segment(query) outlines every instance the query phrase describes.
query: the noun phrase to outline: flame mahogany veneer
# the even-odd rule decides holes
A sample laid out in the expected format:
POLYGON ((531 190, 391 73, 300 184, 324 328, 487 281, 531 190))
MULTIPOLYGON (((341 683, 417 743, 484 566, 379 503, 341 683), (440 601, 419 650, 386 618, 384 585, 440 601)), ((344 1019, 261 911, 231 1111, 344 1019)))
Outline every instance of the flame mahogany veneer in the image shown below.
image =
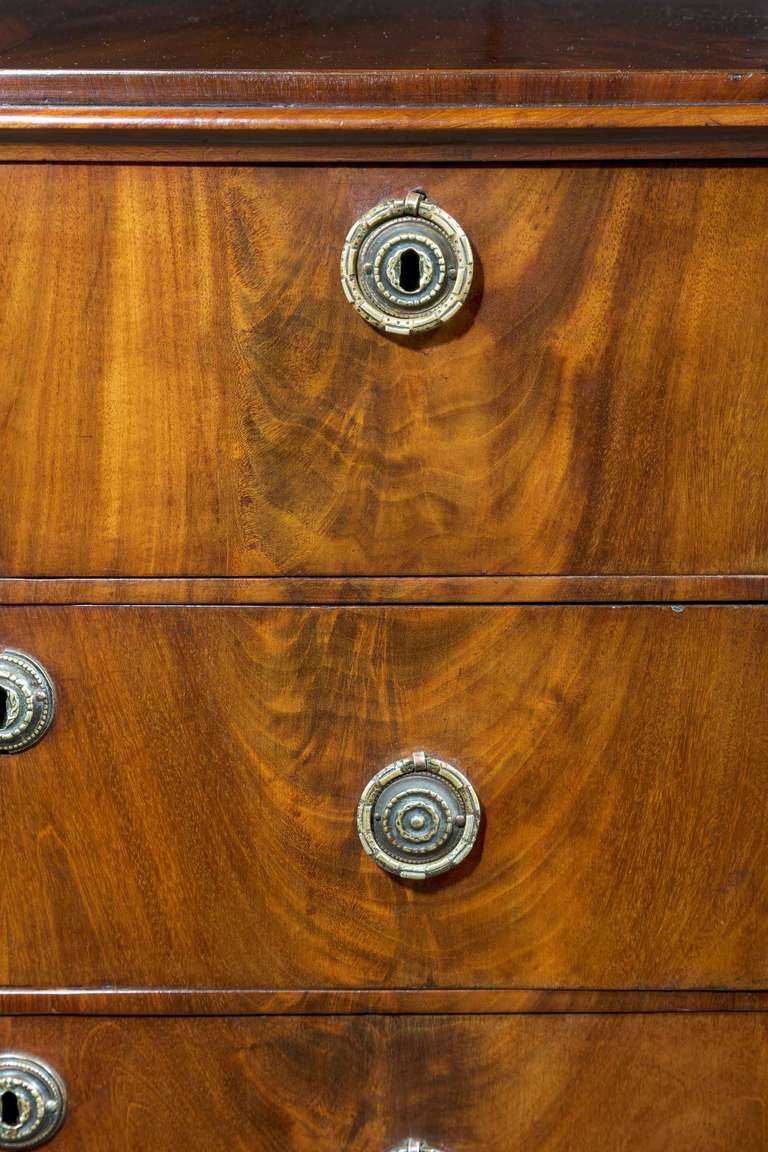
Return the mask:
POLYGON ((55 681, 59 707, 51 731, 29 751, 0 759, 0 1046, 49 1061, 67 1083, 70 1111, 51 1149, 76 1152, 388 1152, 412 1138, 444 1152, 763 1152, 768 1081, 768 324, 768 18, 761 2, 585 0, 276 3, 13 0, 0 14, 0 643, 38 658, 55 681), (419 187, 462 224, 475 252, 470 300, 446 328, 408 341, 373 331, 343 299, 338 258, 351 223, 378 202, 419 187), (476 786, 484 812, 479 844, 458 869, 422 886, 393 879, 362 854, 353 817, 362 786, 387 763, 422 748, 456 765, 476 786))

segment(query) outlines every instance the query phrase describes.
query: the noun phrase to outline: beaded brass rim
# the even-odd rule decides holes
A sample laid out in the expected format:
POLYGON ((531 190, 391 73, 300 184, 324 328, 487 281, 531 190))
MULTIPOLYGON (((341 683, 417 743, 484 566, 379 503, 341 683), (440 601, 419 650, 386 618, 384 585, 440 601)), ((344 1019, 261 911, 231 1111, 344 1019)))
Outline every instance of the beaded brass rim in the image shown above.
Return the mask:
POLYGON ((479 800, 469 780, 456 768, 422 751, 394 762, 375 775, 363 790, 357 809, 357 828, 363 848, 383 869, 404 879, 421 880, 444 873, 464 860, 475 843, 481 819, 479 800))
POLYGON ((55 711, 55 692, 52 681, 41 664, 28 654, 9 648, 0 651, 0 692, 2 696, 2 718, 0 722, 0 753, 18 753, 30 747, 43 737, 52 723, 55 711))
POLYGON ((0 1148, 29 1149, 37 1148, 46 1143, 58 1132, 65 1118, 67 1101, 65 1085, 53 1068, 45 1062, 30 1056, 7 1052, 0 1054, 0 1099, 2 1106, 0 1117, 0 1148))
POLYGON ((448 321, 464 303, 471 287, 474 263, 470 241, 456 220, 417 190, 404 197, 385 201, 364 214, 349 230, 341 255, 341 282, 347 299, 368 323, 388 333, 403 335, 431 330, 448 321))

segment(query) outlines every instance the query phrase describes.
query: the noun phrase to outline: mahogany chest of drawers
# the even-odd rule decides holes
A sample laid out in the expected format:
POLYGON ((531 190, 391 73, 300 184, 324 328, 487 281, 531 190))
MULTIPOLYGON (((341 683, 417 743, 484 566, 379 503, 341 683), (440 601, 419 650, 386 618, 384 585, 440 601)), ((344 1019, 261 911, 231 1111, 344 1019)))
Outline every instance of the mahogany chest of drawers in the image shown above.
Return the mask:
POLYGON ((768 19, 764 4, 615 2, 327 3, 129 2, 6 4, 0 17, 0 876, 0 1147, 68 1152, 757 1152, 768 1147, 768 19))

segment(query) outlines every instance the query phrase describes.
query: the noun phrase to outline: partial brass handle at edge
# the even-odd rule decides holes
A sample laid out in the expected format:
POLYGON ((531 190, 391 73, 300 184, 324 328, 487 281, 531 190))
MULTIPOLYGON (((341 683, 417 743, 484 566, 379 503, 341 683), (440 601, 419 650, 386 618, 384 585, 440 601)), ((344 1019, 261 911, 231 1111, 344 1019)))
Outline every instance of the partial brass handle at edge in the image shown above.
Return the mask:
POLYGON ((56 1071, 44 1061, 20 1053, 6 1052, 0 1054, 0 1149, 35 1149, 51 1140, 64 1122, 67 1106, 66 1087, 56 1071))
POLYGON ((55 710, 55 690, 49 675, 38 661, 26 653, 10 648, 5 648, 0 653, 0 753, 18 753, 30 747, 43 737, 52 723, 55 710))
POLYGON ((479 800, 471 783, 458 769, 437 758, 420 751, 387 766, 370 780, 363 791, 357 808, 357 828, 363 848, 383 869, 404 879, 423 880, 448 871, 466 858, 477 838, 481 817, 479 800))
POLYGON ((409 1139, 390 1151, 392 1152, 441 1152, 441 1150, 430 1146, 425 1142, 413 1139, 409 1139))

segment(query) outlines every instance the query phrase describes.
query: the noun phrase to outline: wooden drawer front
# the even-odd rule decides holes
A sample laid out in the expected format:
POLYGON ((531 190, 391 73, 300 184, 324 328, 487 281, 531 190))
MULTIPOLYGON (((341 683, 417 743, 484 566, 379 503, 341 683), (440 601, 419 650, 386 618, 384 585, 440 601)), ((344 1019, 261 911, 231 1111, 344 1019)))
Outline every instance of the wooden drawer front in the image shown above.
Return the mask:
POLYGON ((5 164, 0 169, 0 295, 3 299, 0 484, 0 573, 8 575, 181 575, 765 572, 768 568, 768 486, 765 475, 768 269, 762 240, 768 231, 768 172, 763 166, 518 166, 510 168, 241 167, 5 164), (473 298, 448 329, 407 342, 376 333, 346 304, 339 282, 340 247, 353 220, 377 202, 420 184, 467 229, 478 259, 473 298))
POLYGON ((762 608, 572 607, 509 608, 7 608, 0 611, 2 641, 37 655, 58 685, 59 709, 51 731, 35 748, 1 759, 3 825, 0 860, 8 911, 0 960, 0 984, 42 987, 91 985, 227 987, 766 987, 768 967, 768 612, 762 608), (420 747, 449 761, 470 776, 484 808, 481 842, 457 870, 423 885, 399 882, 363 855, 353 818, 362 787, 378 768, 420 747))
POLYGON ((56 1152, 231 1152, 235 1149, 262 1152, 288 1148, 293 1152, 387 1152, 410 1136, 421 1138, 445 1152, 613 1152, 616 1148, 649 1152, 762 1152, 765 1147, 764 1100, 768 1091, 768 1019, 765 1015, 637 1016, 573 1016, 556 1017, 356 1018, 109 1019, 3 1020, 0 1025, 4 1045, 48 1059, 69 1085, 70 1113, 50 1148, 56 1152))

